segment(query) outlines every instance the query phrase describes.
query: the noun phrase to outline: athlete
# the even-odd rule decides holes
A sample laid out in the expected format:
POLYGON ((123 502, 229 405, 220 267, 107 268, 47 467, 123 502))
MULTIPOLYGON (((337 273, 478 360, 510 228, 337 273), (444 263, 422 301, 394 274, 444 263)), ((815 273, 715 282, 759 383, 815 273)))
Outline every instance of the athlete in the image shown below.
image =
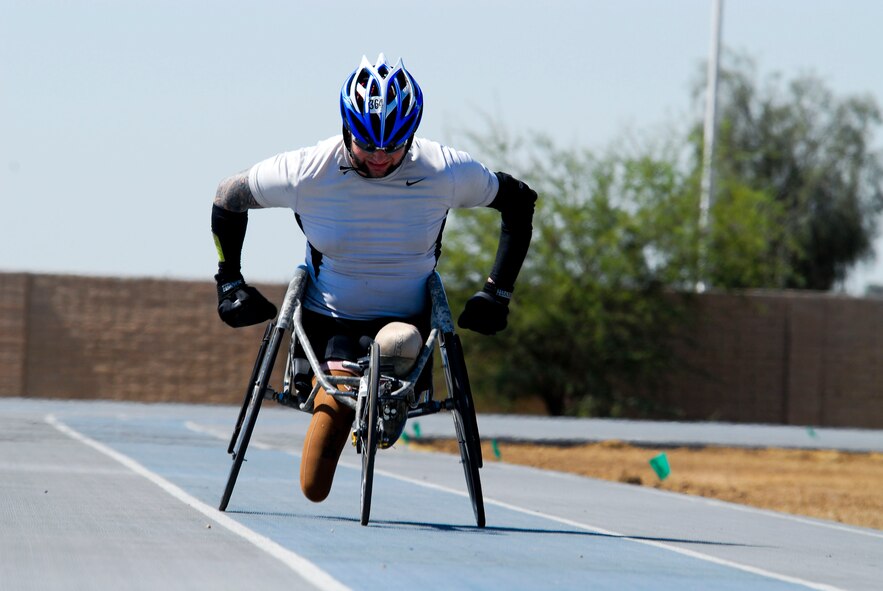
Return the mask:
MULTIPOLYGON (((530 244, 536 193, 522 182, 503 172, 493 173, 469 155, 415 135, 423 114, 423 92, 400 60, 390 67, 382 53, 373 65, 365 57, 343 85, 340 97, 342 133, 309 147, 275 155, 220 183, 213 203, 211 225, 219 256, 217 283, 219 318, 232 327, 254 325, 276 317, 276 308, 258 290, 246 283, 239 268, 249 209, 280 207, 291 209, 307 240, 306 263, 310 279, 304 298, 303 324, 316 353, 332 374, 344 375, 340 360, 353 361, 366 354, 366 337, 377 339, 383 354, 409 358, 396 370, 406 375, 431 328, 426 283, 440 256, 442 233, 450 208, 492 207, 501 213, 501 229, 496 258, 483 289, 468 299, 457 325, 490 336, 505 328, 514 285, 530 244)), ((330 492, 334 472, 354 419, 354 412, 321 390, 317 396, 301 459, 300 480, 304 495, 315 503, 324 500, 330 492)), ((398 409, 400 435, 407 409, 398 409)))

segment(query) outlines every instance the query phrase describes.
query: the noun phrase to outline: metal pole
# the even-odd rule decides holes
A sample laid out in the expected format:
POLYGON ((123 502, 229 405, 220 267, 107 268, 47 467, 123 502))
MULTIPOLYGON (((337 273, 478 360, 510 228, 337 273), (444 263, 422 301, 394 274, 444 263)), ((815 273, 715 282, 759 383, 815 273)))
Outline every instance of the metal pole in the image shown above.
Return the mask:
POLYGON ((702 170, 700 189, 699 241, 699 276, 695 290, 700 293, 705 291, 709 285, 707 274, 707 265, 710 213, 710 208, 713 201, 715 189, 714 161, 717 121, 717 103, 721 23, 723 8, 723 0, 713 0, 711 44, 707 69, 707 81, 702 170))

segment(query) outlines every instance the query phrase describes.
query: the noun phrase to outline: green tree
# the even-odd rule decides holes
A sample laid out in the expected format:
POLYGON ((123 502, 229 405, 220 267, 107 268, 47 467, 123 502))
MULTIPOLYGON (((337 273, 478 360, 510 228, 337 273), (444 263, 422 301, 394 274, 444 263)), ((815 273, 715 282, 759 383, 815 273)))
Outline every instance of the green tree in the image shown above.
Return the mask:
MULTIPOLYGON (((471 136, 485 157, 524 179, 541 195, 534 221, 534 241, 516 288, 509 330, 493 338, 463 334, 471 358, 481 360, 470 364, 470 374, 479 391, 499 391, 510 397, 539 394, 550 414, 586 414, 606 416, 642 415, 657 410, 638 394, 653 383, 671 363, 670 339, 684 311, 682 297, 664 289, 667 284, 695 281, 697 199, 673 158, 648 154, 631 157, 610 154, 600 158, 588 151, 561 150, 544 137, 532 137, 529 141, 513 140, 497 127, 485 136, 471 136)), ((456 307, 481 283, 494 255, 499 223, 493 212, 472 211, 455 214, 448 228, 440 267, 456 307)))
MULTIPOLYGON (((599 155, 583 149, 559 148, 545 136, 513 137, 492 122, 487 133, 470 135, 476 156, 527 181, 539 194, 532 247, 516 287, 509 330, 491 339, 464 333, 464 344, 470 352, 470 375, 479 392, 497 392, 507 399, 539 394, 550 414, 584 414, 600 416, 662 416, 675 410, 660 407, 649 393, 678 362, 672 346, 689 320, 691 291, 699 276, 699 185, 701 126, 664 144, 631 142, 631 150, 612 150, 599 155)), ((836 100, 818 79, 802 76, 783 89, 777 76, 761 89, 755 82, 751 68, 738 60, 724 71, 721 87, 721 120, 717 158, 718 181, 707 238, 706 267, 715 288, 774 287, 830 288, 852 264, 868 253, 883 202, 881 162, 871 149, 872 132, 881 119, 875 103, 866 97, 836 100)), ((452 214, 440 265, 455 308, 483 282, 497 243, 498 218, 494 212, 467 212, 452 214)))
MULTIPOLYGON (((719 137, 717 145, 716 166, 721 188, 716 197, 744 210, 753 197, 765 195, 772 198, 774 205, 764 198, 758 206, 769 209, 764 215, 782 225, 784 232, 760 249, 758 244, 744 246, 755 249, 775 267, 775 277, 751 272, 734 274, 724 258, 720 267, 711 266, 712 284, 724 287, 783 287, 827 290, 843 279, 851 266, 870 255, 883 202, 883 163, 872 147, 873 135, 882 118, 876 102, 868 96, 836 97, 823 81, 813 75, 801 75, 787 82, 777 73, 760 80, 753 61, 741 56, 725 53, 725 66, 721 69, 719 97, 719 137), (741 187, 742 196, 733 194, 734 187, 741 187)), ((702 145, 701 124, 697 123, 692 137, 698 170, 702 145)), ((704 82, 696 87, 697 99, 704 90, 704 82)), ((730 212, 718 212, 725 225, 730 212)))
POLYGON ((778 285, 796 273, 789 265, 790 259, 780 253, 798 253, 798 244, 788 236, 784 206, 768 192, 755 190, 728 178, 722 185, 712 208, 708 258, 711 285, 718 289, 731 289, 778 285), (778 251, 780 256, 772 256, 773 251, 778 251))

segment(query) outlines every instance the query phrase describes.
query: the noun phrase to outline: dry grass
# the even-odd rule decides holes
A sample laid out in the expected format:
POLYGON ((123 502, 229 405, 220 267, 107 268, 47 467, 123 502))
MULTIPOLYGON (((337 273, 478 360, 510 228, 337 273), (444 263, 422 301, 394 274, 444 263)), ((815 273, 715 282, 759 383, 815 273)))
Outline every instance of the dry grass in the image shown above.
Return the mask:
MULTIPOLYGON (((715 447, 693 448, 642 448, 615 441, 573 446, 546 446, 516 443, 498 443, 499 461, 525 465, 707 497, 795 514, 831 520, 854 525, 883 529, 883 453, 854 453, 829 450, 748 449, 715 447), (650 459, 664 451, 671 467, 671 474, 661 482, 648 463, 650 459)), ((458 454, 454 441, 421 442, 418 447, 458 454)), ((490 442, 483 442, 485 463, 495 461, 495 454, 490 442)))

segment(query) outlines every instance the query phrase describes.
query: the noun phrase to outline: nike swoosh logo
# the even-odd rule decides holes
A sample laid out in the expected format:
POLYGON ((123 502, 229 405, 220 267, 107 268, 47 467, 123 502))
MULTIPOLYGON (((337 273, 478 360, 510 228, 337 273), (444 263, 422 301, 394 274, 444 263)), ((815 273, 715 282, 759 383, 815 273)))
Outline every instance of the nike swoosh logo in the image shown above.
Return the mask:
POLYGON ((424 181, 426 177, 421 178, 416 180, 407 180, 406 183, 407 186, 412 186, 422 181, 423 179, 424 181))

